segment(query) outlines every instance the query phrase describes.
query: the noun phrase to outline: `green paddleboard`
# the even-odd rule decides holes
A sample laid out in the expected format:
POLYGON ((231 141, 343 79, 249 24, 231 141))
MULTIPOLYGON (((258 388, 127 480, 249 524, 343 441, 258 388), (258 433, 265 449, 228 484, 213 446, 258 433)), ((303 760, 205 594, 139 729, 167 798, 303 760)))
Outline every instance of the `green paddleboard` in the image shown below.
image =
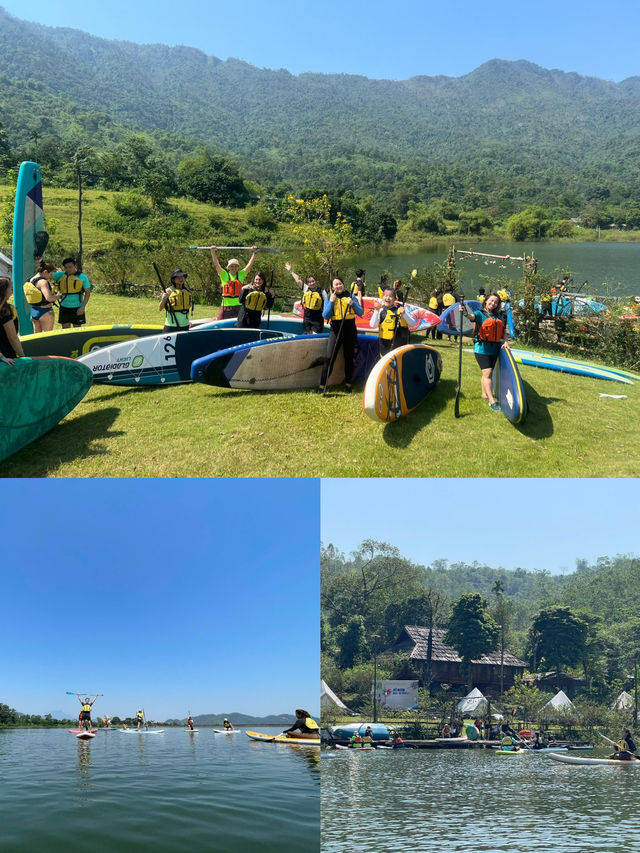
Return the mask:
POLYGON ((50 357, 17 359, 13 365, 0 361, 0 462, 49 431, 83 399, 92 384, 92 373, 90 369, 71 359, 50 357))
POLYGON ((160 334, 164 326, 137 324, 116 324, 112 325, 87 326, 20 336, 25 356, 60 356, 68 358, 78 358, 95 350, 124 341, 147 336, 160 334))

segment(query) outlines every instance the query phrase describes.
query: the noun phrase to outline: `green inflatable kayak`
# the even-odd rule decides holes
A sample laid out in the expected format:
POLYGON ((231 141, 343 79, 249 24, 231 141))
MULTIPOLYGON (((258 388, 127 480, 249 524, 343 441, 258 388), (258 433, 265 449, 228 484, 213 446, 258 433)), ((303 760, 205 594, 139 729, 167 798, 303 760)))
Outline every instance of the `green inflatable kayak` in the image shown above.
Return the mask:
POLYGON ((17 359, 13 365, 0 361, 0 462, 49 431, 83 399, 92 384, 92 371, 85 366, 71 359, 54 357, 17 359))

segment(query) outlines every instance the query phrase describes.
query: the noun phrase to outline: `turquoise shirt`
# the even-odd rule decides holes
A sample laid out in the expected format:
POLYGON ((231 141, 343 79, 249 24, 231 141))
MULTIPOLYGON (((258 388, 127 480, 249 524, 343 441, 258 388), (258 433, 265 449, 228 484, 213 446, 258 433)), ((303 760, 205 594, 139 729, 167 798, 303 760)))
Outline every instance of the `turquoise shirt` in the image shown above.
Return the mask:
MULTIPOLYGON (((84 300, 84 292, 65 295, 60 301, 60 305, 66 308, 77 308, 82 307, 84 300)), ((91 285, 86 275, 82 273, 75 273, 68 277, 80 279, 82 282, 82 290, 87 291, 91 289, 91 285)), ((62 271, 53 273, 52 278, 56 283, 67 276, 67 273, 62 271)))
MULTIPOLYGON (((474 340, 474 352, 476 353, 488 355, 497 355, 502 347, 502 341, 496 342, 488 341, 484 341, 476 337, 474 340)), ((492 315, 489 314, 480 310, 473 311, 476 325, 476 328, 479 328, 483 321, 492 315)))

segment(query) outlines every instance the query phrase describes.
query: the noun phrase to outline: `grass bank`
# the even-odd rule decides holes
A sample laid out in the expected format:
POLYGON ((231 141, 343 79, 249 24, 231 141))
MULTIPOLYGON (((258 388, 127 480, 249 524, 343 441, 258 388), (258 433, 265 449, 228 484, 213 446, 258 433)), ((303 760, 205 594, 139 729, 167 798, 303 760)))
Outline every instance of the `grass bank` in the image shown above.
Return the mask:
MULTIPOLYGON (((463 357, 461 419, 453 418, 458 366, 457 347, 446 340, 434 343, 443 358, 443 375, 434 393, 409 417, 391 424, 374 423, 362 412, 361 385, 350 396, 335 388, 325 398, 310 391, 273 393, 237 391, 194 384, 148 389, 94 386, 75 410, 47 435, 0 464, 0 477, 593 477, 635 477, 640 467, 640 448, 636 426, 640 421, 640 385, 624 385, 528 367, 521 367, 530 409, 526 422, 517 429, 480 399, 479 371, 471 354, 463 357), (600 398, 601 393, 628 395, 626 399, 600 398)), ((155 299, 118 297, 95 293, 88 306, 90 324, 121 322, 162 322, 155 299)), ((517 502, 517 490, 494 495, 500 504, 517 502)), ((199 305, 195 316, 212 316, 215 308, 199 305)))

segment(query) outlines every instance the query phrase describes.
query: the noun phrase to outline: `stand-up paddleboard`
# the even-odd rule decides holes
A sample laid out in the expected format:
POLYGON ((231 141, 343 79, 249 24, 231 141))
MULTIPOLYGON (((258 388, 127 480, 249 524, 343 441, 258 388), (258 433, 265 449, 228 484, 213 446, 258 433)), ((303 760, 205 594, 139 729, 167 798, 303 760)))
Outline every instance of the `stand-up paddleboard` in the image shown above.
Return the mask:
POLYGON ((253 740, 267 742, 286 743, 290 745, 319 746, 321 742, 319 738, 310 738, 290 737, 280 734, 275 736, 267 733, 263 733, 247 730, 246 735, 253 740))
POLYGON ((95 738, 95 734, 90 732, 82 732, 84 733, 80 733, 76 734, 76 738, 79 739, 83 740, 87 740, 95 738))
MULTIPOLYGON (((299 335, 306 334, 302 320, 296 316, 278 315, 272 314, 270 317, 263 314, 260 327, 261 330, 272 330, 279 331, 288 335, 299 335)), ((208 321, 197 325, 196 330, 219 328, 237 328, 237 318, 229 318, 225 319, 208 321)))
POLYGON ((89 734, 94 735, 98 730, 98 728, 93 728, 88 730, 83 728, 84 729, 75 728, 77 729, 73 729, 67 730, 71 733, 78 735, 83 735, 89 734))
MULTIPOLYGON (((412 332, 425 330, 439 324, 440 316, 429 310, 417 305, 406 303, 405 307, 408 326, 412 332)), ((379 307, 379 302, 377 298, 365 296, 362 302, 364 313, 362 317, 356 315, 355 320, 357 328, 362 332, 374 332, 378 327, 371 327, 370 323, 373 315, 379 307)), ((295 315, 302 316, 304 310, 301 301, 297 301, 292 308, 295 315)))
POLYGON ((81 357, 78 361, 90 368, 96 383, 133 386, 142 385, 164 385, 191 381, 191 366, 193 361, 218 350, 225 349, 236 344, 274 338, 282 338, 283 333, 275 330, 265 331, 254 329, 226 328, 216 328, 168 333, 130 340, 104 347, 81 357))
POLYGON ((242 730, 238 729, 229 729, 231 730, 224 729, 222 730, 214 729, 214 733, 233 734, 238 733, 242 730))
POLYGON ((197 733, 200 731, 197 729, 185 729, 184 732, 192 734, 197 733))
POLYGON ((36 273, 36 255, 42 255, 47 240, 42 238, 45 233, 42 194, 42 183, 40 169, 36 162, 27 161, 21 163, 17 180, 13 227, 12 272, 14 303, 18 314, 20 335, 27 335, 34 330, 29 316, 29 307, 24 296, 23 285, 36 273))
MULTIPOLYGON (((370 746, 347 746, 336 744, 334 748, 337 750, 345 750, 356 753, 372 751, 376 751, 376 747, 370 746)), ((391 749, 392 747, 388 747, 391 749)))
POLYGON ((502 412, 511 423, 518 424, 523 422, 527 413, 527 403, 523 385, 516 363, 509 349, 501 346, 493 374, 493 393, 500 405, 502 412))
MULTIPOLYGON (((241 389, 274 391, 313 388, 319 385, 326 355, 328 334, 316 335, 302 335, 278 341, 265 341, 231 348, 194 361, 191 370, 191 376, 194 380, 217 386, 241 389)), ((358 334, 358 349, 354 360, 353 383, 365 378, 378 356, 378 339, 374 336, 358 334)), ((342 346, 336 356, 328 382, 329 386, 344 383, 344 356, 342 346)))
MULTIPOLYGON (((458 336, 460 323, 460 303, 454 303, 443 311, 438 329, 448 335, 458 336)), ((466 337, 473 337, 475 334, 475 325, 474 321, 469 319, 465 314, 462 318, 462 334, 466 337)), ((465 300, 464 305, 471 311, 481 310, 482 304, 476 300, 465 300)))
POLYGON ((157 335, 162 332, 163 326, 153 325, 125 324, 116 324, 100 326, 87 326, 32 334, 21 337, 21 342, 26 356, 40 356, 51 355, 72 358, 76 358, 103 347, 124 341, 146 336, 157 335))
POLYGON ((439 380, 442 370, 442 360, 439 352, 431 347, 423 345, 407 345, 393 350, 380 360, 371 370, 364 389, 363 406, 365 413, 375 421, 387 421, 396 420, 412 411, 431 393, 439 380))
POLYGON ((576 765, 618 766, 630 769, 636 769, 640 768, 640 759, 634 758, 628 760, 624 760, 605 758, 592 758, 555 753, 549 755, 550 759, 567 764, 576 765))
POLYGON ((574 359, 517 349, 511 349, 515 361, 521 364, 589 377, 616 381, 626 384, 633 384, 633 380, 639 380, 640 376, 629 371, 621 370, 574 359))
POLYGON ((50 430, 76 406, 86 395, 92 383, 91 370, 71 359, 46 357, 37 359, 25 358, 17 359, 12 366, 0 361, 0 461, 8 457, 50 430))
POLYGON ((131 733, 139 735, 154 734, 159 734, 164 733, 164 730, 160 730, 142 729, 139 730, 135 728, 131 728, 127 729, 121 729, 117 731, 124 733, 131 733))

